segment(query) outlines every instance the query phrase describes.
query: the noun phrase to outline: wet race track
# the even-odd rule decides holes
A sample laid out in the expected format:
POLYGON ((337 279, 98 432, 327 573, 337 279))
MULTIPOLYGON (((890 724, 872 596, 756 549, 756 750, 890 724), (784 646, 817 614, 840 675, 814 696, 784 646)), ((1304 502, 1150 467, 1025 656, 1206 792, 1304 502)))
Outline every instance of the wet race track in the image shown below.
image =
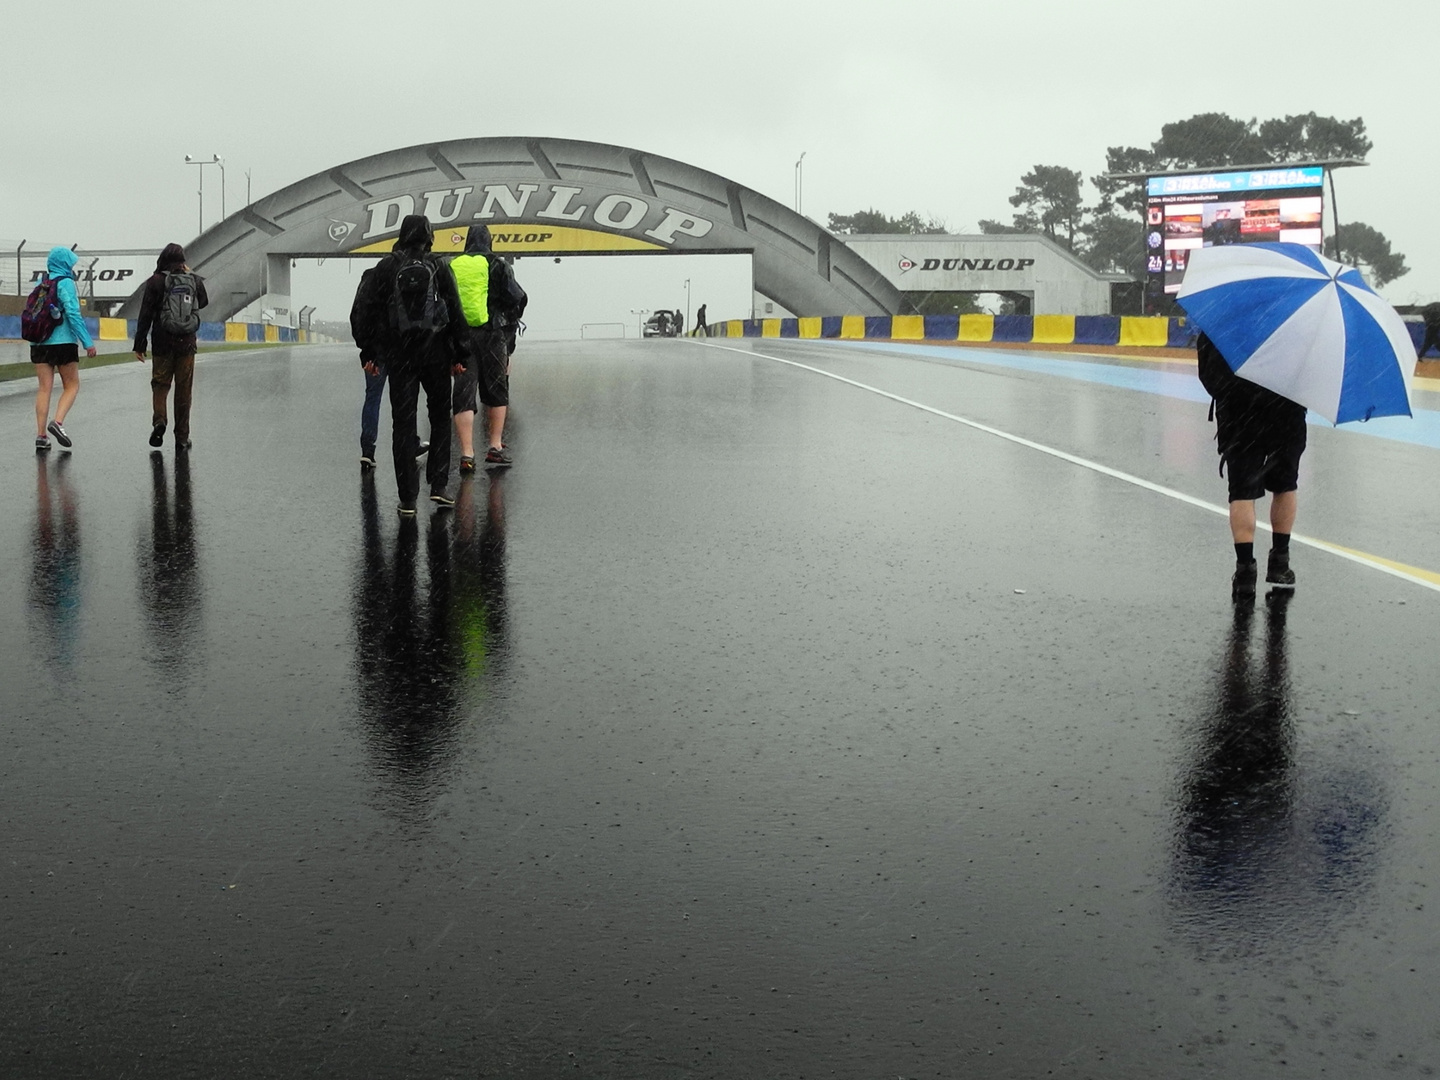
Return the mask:
MULTIPOLYGON (((75 452, 31 456, 31 389, 0 399, 9 448, 0 521, 0 828, 0 1076, 21 1077, 1286 1077, 1431 1076, 1440 1065, 1436 647, 1440 593, 1365 562, 1297 545, 1295 598, 1232 607, 1227 525, 1210 508, 1226 497, 1193 368, 987 352, 747 341, 521 344, 513 377, 515 469, 460 482, 458 507, 399 522, 388 449, 372 479, 358 469, 359 367, 349 347, 218 354, 197 366, 193 452, 149 455, 146 369, 126 364, 87 375, 69 423, 75 452)), ((1428 572, 1440 570, 1440 451, 1422 421, 1399 438, 1313 427, 1301 479, 1301 533, 1428 572)))

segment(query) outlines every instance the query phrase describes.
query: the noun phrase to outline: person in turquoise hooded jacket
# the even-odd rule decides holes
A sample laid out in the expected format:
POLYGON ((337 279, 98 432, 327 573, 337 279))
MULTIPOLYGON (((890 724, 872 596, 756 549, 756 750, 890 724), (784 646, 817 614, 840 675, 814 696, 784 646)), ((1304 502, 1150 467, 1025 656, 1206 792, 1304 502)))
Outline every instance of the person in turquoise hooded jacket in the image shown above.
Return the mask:
POLYGON ((51 448, 50 435, 62 448, 72 447, 72 441, 63 424, 78 394, 79 378, 79 351, 83 346, 87 357, 95 357, 97 352, 81 313, 74 274, 77 257, 71 249, 58 246, 51 249, 47 262, 47 277, 57 281, 57 294, 62 318, 43 342, 31 345, 31 357, 38 379, 35 411, 37 426, 36 451, 41 454, 51 448), (49 416, 54 377, 58 371, 62 382, 62 391, 52 420, 49 416))

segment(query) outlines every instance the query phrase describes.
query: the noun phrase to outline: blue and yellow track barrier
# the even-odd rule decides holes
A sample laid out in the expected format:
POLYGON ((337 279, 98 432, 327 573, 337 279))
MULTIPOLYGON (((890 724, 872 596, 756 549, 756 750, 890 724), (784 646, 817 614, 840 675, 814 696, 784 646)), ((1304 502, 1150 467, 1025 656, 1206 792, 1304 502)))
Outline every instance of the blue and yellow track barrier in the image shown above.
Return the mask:
MULTIPOLYGON (((314 336, 300 329, 269 324, 201 322, 196 338, 201 342, 246 342, 297 343, 309 340, 314 336)), ((136 331, 136 321, 105 317, 89 317, 84 320, 94 341, 132 341, 136 331)), ((0 340, 21 340, 19 316, 0 316, 0 340)))
MULTIPOLYGON (((730 320, 710 324, 708 336, 739 338, 744 337, 857 340, 940 341, 1050 345, 1130 346, 1152 348, 1194 348, 1196 329, 1184 318, 1112 316, 964 314, 960 315, 832 316, 782 319, 730 320)), ((1420 330, 1412 326, 1418 346, 1420 330)))

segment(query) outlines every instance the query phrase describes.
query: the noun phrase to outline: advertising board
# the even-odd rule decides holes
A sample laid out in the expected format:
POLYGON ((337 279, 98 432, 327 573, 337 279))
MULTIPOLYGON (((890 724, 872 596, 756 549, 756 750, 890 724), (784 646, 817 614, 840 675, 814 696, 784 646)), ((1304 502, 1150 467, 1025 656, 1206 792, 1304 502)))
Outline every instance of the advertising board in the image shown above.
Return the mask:
POLYGON ((1324 167, 1300 167, 1148 178, 1145 235, 1146 257, 1146 296, 1152 299, 1178 292, 1193 249, 1226 244, 1276 241, 1298 243, 1317 251, 1321 250, 1324 167))

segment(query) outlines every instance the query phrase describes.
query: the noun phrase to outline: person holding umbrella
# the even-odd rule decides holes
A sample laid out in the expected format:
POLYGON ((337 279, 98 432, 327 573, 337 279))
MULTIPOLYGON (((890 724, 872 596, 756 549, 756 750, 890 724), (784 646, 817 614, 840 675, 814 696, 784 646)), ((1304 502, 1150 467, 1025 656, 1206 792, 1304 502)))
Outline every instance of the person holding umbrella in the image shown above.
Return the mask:
POLYGON ((1214 398, 1222 470, 1229 469, 1231 530, 1237 557, 1231 595, 1238 599, 1253 596, 1258 574, 1253 555, 1256 498, 1272 491, 1271 519, 1274 541, 1267 569, 1267 583, 1278 589, 1294 589, 1295 575, 1289 564, 1289 545, 1297 508, 1298 466, 1306 445, 1306 408, 1314 410, 1335 425, 1382 416, 1411 416, 1410 386, 1414 365, 1414 346, 1401 316, 1366 284, 1358 269, 1326 259, 1302 244, 1268 242, 1195 249, 1177 299, 1200 330, 1199 356, 1201 379, 1214 398))
POLYGON ((1232 580, 1232 596, 1237 599, 1255 596, 1259 569, 1253 552, 1256 527, 1255 501, 1271 491, 1270 521, 1273 541, 1268 560, 1266 582, 1275 588, 1289 590, 1295 587, 1295 575, 1289 564, 1290 537, 1298 508, 1298 468, 1307 440, 1306 407, 1236 375, 1209 337, 1202 332, 1197 341, 1200 380, 1213 399, 1222 472, 1228 472, 1229 520, 1237 561, 1232 580))

